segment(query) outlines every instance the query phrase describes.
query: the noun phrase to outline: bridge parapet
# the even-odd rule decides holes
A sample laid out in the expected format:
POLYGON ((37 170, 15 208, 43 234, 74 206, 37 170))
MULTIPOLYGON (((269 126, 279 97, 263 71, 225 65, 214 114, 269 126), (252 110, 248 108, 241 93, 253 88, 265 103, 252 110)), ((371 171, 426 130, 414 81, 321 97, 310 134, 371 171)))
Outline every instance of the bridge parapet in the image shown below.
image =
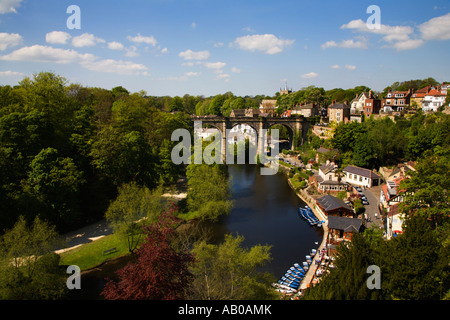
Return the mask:
POLYGON ((227 142, 227 130, 230 130, 238 124, 246 124, 252 127, 256 131, 258 144, 258 154, 263 151, 264 137, 266 137, 265 132, 273 126, 276 125, 282 125, 288 128, 292 149, 294 148, 294 137, 301 139, 300 143, 302 144, 306 136, 307 131, 309 127, 309 124, 304 117, 300 117, 296 118, 292 117, 289 118, 285 117, 247 117, 243 116, 239 117, 226 117, 211 115, 209 116, 192 116, 191 119, 195 122, 201 122, 203 126, 205 124, 210 125, 218 129, 222 137, 222 147, 224 150, 227 142))

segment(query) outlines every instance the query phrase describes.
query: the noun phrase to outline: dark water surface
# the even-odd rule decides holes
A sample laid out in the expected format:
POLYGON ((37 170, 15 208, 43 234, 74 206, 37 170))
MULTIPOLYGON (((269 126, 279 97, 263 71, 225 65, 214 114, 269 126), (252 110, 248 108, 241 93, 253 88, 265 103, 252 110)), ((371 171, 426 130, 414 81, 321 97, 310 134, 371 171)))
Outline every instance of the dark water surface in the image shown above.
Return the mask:
POLYGON ((289 185, 286 177, 280 174, 267 176, 260 175, 260 168, 250 165, 229 165, 229 172, 232 179, 232 183, 234 206, 229 215, 223 219, 220 224, 216 226, 218 236, 221 240, 225 234, 230 233, 234 235, 238 234, 245 237, 244 245, 251 246, 258 244, 267 245, 272 245, 271 253, 273 259, 271 263, 266 266, 264 270, 274 274, 278 279, 293 263, 302 263, 312 248, 318 248, 323 236, 323 229, 312 227, 298 216, 297 207, 306 205, 295 193, 289 185))
MULTIPOLYGON (((288 267, 295 263, 302 263, 312 248, 318 248, 321 241, 323 233, 322 229, 312 227, 305 221, 299 218, 296 208, 306 205, 294 192, 290 187, 285 176, 280 174, 268 176, 261 176, 259 167, 252 165, 230 165, 229 170, 232 183, 234 206, 229 215, 223 218, 212 226, 216 243, 221 242, 226 234, 240 235, 245 238, 244 245, 250 247, 257 244, 266 245, 272 245, 271 253, 272 261, 261 269, 271 273, 277 278, 283 274, 288 267)), ((129 257, 106 264, 87 273, 82 275, 82 289, 72 293, 71 298, 78 299, 98 299, 105 282, 104 277, 114 277, 114 271, 128 263, 129 257)))

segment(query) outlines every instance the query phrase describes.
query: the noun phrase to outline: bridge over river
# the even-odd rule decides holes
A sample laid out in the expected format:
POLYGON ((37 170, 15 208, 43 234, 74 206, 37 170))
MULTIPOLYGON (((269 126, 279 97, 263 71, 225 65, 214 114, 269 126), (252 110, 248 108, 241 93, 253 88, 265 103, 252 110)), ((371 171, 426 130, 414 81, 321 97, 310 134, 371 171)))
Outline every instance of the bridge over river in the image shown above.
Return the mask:
POLYGON ((192 116, 191 119, 195 122, 193 124, 201 122, 201 126, 208 125, 217 129, 220 133, 222 141, 221 146, 222 155, 226 156, 226 149, 228 134, 232 128, 240 124, 245 124, 251 127, 256 132, 257 146, 257 154, 260 154, 264 152, 265 139, 267 135, 267 131, 275 125, 281 125, 287 128, 289 135, 290 147, 293 151, 295 145, 301 145, 306 138, 308 131, 312 124, 307 121, 304 117, 250 117, 246 116, 236 117, 206 116, 192 116))

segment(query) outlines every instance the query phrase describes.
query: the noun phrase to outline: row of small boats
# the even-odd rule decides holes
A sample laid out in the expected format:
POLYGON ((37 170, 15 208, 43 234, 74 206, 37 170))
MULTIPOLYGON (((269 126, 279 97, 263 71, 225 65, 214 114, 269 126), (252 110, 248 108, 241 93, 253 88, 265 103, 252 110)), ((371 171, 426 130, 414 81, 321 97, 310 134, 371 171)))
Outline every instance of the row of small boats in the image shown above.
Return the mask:
POLYGON ((272 284, 276 287, 279 292, 288 293, 293 293, 297 292, 300 287, 301 283, 307 272, 312 262, 312 258, 317 253, 316 249, 312 249, 310 254, 306 256, 306 261, 303 262, 302 265, 296 263, 288 269, 286 271, 284 275, 280 277, 277 283, 272 284))
POLYGON ((307 221, 310 225, 319 227, 319 228, 323 225, 321 224, 325 221, 320 221, 314 214, 312 211, 312 209, 307 206, 303 207, 305 208, 299 207, 298 209, 298 213, 300 217, 307 221))

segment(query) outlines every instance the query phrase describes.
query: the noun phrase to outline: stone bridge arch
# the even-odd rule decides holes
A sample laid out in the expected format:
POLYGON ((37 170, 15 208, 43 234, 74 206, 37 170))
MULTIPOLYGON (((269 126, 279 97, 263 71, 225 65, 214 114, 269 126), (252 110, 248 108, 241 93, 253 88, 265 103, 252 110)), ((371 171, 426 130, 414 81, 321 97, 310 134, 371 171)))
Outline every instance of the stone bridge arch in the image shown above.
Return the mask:
POLYGON ((264 130, 268 130, 275 125, 282 125, 288 129, 291 149, 293 149, 296 144, 302 144, 309 126, 305 119, 303 117, 295 118, 285 118, 271 117, 267 118, 261 117, 239 117, 229 118, 217 116, 193 116, 192 119, 195 122, 201 122, 202 126, 206 124, 218 129, 222 137, 221 150, 225 162, 226 158, 227 130, 230 130, 238 124, 244 124, 248 125, 256 131, 257 147, 258 154, 264 150, 262 140, 264 137, 264 130), (295 141, 295 139, 300 139, 299 141, 295 141))

